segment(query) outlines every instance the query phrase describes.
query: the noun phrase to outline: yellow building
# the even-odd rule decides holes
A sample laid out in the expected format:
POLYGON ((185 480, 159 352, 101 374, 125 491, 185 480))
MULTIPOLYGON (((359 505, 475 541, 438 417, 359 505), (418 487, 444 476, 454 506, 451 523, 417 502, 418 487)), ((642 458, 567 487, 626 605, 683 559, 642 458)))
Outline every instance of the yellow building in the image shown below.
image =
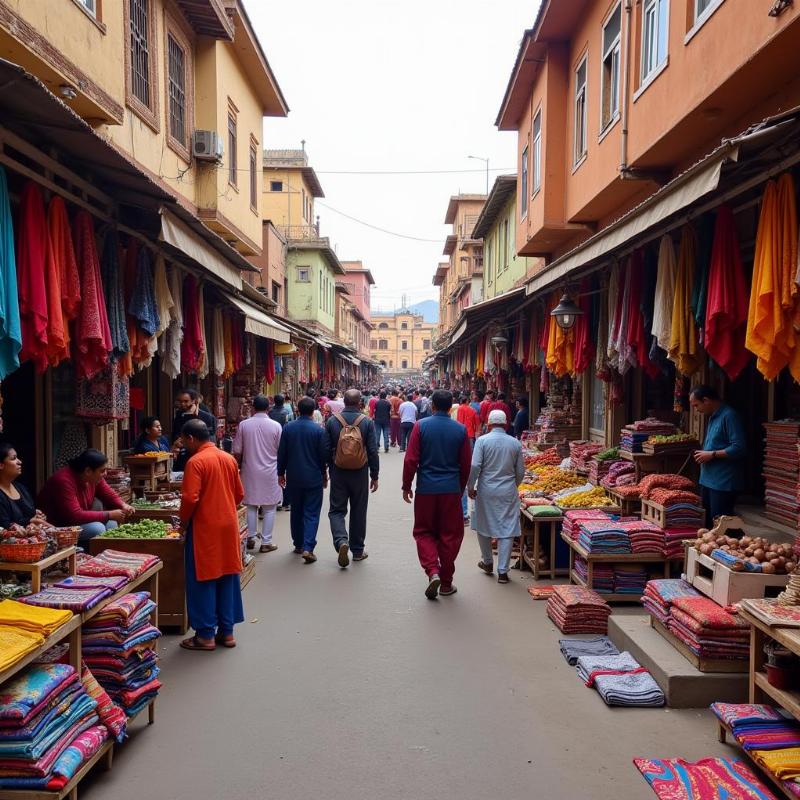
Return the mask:
POLYGON ((313 168, 309 166, 307 154, 303 143, 302 150, 265 150, 263 157, 263 207, 262 211, 264 219, 268 219, 290 239, 315 238, 319 231, 311 231, 316 225, 313 199, 325 197, 321 185, 313 168))
POLYGON ((287 116, 288 107, 240 0, 1 0, 0 5, 0 55, 31 72, 157 184, 243 256, 260 255, 262 248, 261 181, 264 116, 287 116))
POLYGON ((432 341, 435 325, 424 321, 423 316, 402 311, 392 315, 372 314, 371 321, 374 327, 371 340, 371 354, 373 359, 381 364, 389 374, 409 374, 421 371, 422 363, 432 351, 432 341))

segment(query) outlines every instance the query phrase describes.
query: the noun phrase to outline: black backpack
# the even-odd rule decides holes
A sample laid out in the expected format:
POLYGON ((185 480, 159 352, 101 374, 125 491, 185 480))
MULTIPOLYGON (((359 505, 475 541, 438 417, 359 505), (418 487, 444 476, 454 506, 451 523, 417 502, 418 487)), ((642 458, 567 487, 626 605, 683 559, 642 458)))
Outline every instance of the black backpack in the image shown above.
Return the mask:
POLYGON ((274 407, 269 411, 268 416, 273 420, 279 423, 283 427, 287 424, 288 418, 288 410, 283 406, 279 407, 274 407))

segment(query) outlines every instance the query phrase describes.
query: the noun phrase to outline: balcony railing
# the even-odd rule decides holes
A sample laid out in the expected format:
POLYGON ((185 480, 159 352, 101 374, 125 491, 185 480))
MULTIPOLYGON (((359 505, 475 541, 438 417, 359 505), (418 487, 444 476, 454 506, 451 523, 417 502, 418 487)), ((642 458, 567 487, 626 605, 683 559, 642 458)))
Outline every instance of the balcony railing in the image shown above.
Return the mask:
POLYGON ((280 226, 279 230, 284 237, 289 241, 307 241, 321 239, 320 234, 319 223, 309 225, 280 226))

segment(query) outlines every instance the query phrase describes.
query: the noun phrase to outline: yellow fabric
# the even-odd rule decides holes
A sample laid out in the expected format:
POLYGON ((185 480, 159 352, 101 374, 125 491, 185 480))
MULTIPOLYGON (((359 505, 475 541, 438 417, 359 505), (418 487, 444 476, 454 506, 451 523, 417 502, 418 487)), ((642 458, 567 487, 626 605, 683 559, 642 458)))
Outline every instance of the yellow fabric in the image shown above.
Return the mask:
POLYGON ((479 377, 483 376, 484 367, 485 345, 485 337, 482 336, 479 340, 477 348, 476 357, 475 374, 479 377))
POLYGON ((0 602, 0 625, 17 628, 40 634, 46 637, 71 619, 73 615, 70 610, 61 610, 37 607, 29 605, 8 599, 0 602))
POLYGON ((11 627, 0 626, 0 672, 12 666, 31 652, 44 643, 45 637, 29 631, 11 627))
POLYGON ((671 335, 668 356, 675 364, 678 372, 689 377, 700 368, 700 351, 696 326, 691 310, 691 305, 696 257, 696 241, 693 228, 688 224, 683 228, 675 277, 671 322, 671 335))
POLYGON ((797 288, 794 282, 798 256, 797 217, 793 180, 788 172, 776 181, 769 181, 764 191, 756 241, 752 285, 746 333, 746 347, 757 356, 757 369, 769 380, 774 379, 784 367, 789 366, 794 380, 800 380, 800 357, 794 328, 799 322, 797 288))
POLYGON ((545 364, 549 371, 559 378, 563 377, 567 374, 574 375, 574 328, 566 331, 559 326, 554 317, 550 317, 550 312, 560 300, 557 293, 551 297, 551 301, 547 309, 547 317, 548 330, 547 347, 545 353, 545 364))
POLYGON ((769 772, 784 780, 790 780, 800 776, 800 748, 794 747, 770 751, 752 751, 751 754, 754 759, 769 772))
POLYGON ((234 373, 232 343, 232 329, 230 316, 225 315, 223 322, 223 337, 224 345, 225 365, 222 377, 226 380, 234 373))

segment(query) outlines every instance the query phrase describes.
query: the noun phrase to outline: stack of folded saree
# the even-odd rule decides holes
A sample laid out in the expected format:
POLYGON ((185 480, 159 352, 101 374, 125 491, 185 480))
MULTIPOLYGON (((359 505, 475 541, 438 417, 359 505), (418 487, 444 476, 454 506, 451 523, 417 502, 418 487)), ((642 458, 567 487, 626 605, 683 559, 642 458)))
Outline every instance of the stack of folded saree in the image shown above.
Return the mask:
POLYGON ((81 560, 78 565, 77 571, 79 575, 97 577, 123 576, 130 580, 135 579, 160 560, 156 555, 130 553, 108 549, 91 558, 81 560))
POLYGON ((701 597, 700 593, 692 586, 681 579, 655 579, 647 582, 641 601, 645 609, 655 618, 666 626, 669 620, 672 601, 679 597, 701 597))
POLYGON ((107 576, 109 577, 76 575, 67 577, 58 582, 53 584, 54 587, 77 589, 100 589, 104 588, 109 590, 113 593, 119 590, 129 582, 128 578, 124 576, 107 576))
POLYGON ((565 512, 562 524, 562 532, 567 536, 574 540, 578 540, 580 533, 580 526, 583 522, 594 521, 608 521, 610 516, 601 510, 571 510, 565 512))
POLYGON ((613 564, 614 593, 631 595, 632 599, 641 597, 647 583, 649 577, 645 566, 634 564, 613 564))
POLYGON ((73 617, 72 612, 67 610, 54 610, 29 606, 15 600, 8 599, 0 602, 0 671, 9 668, 42 645, 49 636, 73 617))
MULTIPOLYGON (((592 586, 588 587, 601 594, 609 594, 614 592, 614 568, 608 564, 595 563, 593 569, 593 575, 592 586)), ((576 555, 574 561, 574 568, 575 572, 584 582, 588 582, 588 565, 585 559, 580 556, 576 555)))
POLYGON ((28 605, 54 609, 66 609, 76 613, 81 613, 90 609, 112 594, 112 590, 106 587, 75 587, 54 586, 47 587, 36 593, 24 597, 19 601, 28 605))
POLYGON ((580 656, 577 660, 576 666, 579 677, 589 686, 595 686, 606 704, 612 706, 637 706, 641 707, 664 706, 665 696, 647 669, 643 667, 626 651, 615 655, 590 655, 580 656))
POLYGON ((631 554, 631 546, 629 533, 624 528, 624 523, 608 518, 604 520, 592 520, 581 523, 578 541, 588 552, 600 554, 631 554))
POLYGON ((64 788, 85 761, 92 757, 108 738, 108 729, 101 723, 96 710, 98 703, 87 694, 74 668, 63 664, 36 664, 4 686, 0 694, 0 789, 59 790, 64 788))
POLYGON ((128 594, 109 604, 98 614, 83 626, 82 641, 82 654, 85 662, 99 683, 122 708, 129 717, 136 714, 156 696, 161 685, 157 678, 159 671, 156 644, 161 632, 150 623, 150 616, 155 606, 147 591, 128 594))
POLYGON ((550 618, 563 633, 570 634, 607 634, 608 626, 608 617, 612 610, 599 594, 589 589, 573 585, 555 586, 552 596, 547 603, 547 613, 550 618))
POLYGON ((590 655, 618 655, 619 652, 611 640, 606 636, 601 636, 588 639, 571 639, 567 638, 559 640, 560 651, 570 665, 575 666, 579 657, 590 655))
POLYGON ((683 597, 673 598, 668 625, 669 630, 681 640, 697 657, 713 659, 748 659, 750 650, 750 632, 749 625, 738 617, 730 614, 708 597, 683 597))

